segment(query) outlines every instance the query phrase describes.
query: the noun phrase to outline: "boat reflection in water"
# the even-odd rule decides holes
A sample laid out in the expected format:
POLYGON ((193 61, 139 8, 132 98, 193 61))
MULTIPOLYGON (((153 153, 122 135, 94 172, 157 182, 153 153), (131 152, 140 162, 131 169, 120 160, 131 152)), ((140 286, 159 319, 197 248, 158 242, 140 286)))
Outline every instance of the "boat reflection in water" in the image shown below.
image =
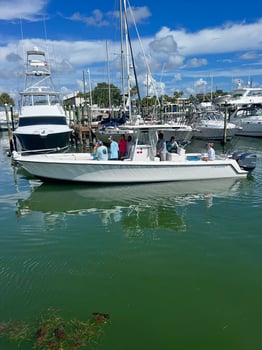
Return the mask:
POLYGON ((237 196, 242 184, 250 181, 247 179, 224 179, 218 180, 168 183, 129 185, 119 185, 109 186, 93 185, 87 186, 77 185, 42 183, 38 186, 33 187, 29 198, 18 200, 18 208, 17 215, 22 216, 36 212, 42 212, 45 223, 51 225, 63 221, 67 215, 73 215, 98 214, 103 225, 109 225, 116 222, 121 222, 124 231, 129 234, 139 234, 144 228, 162 228, 174 231, 186 231, 185 215, 184 215, 186 207, 199 201, 204 201, 207 208, 211 207, 214 199, 217 197, 222 197, 237 196))

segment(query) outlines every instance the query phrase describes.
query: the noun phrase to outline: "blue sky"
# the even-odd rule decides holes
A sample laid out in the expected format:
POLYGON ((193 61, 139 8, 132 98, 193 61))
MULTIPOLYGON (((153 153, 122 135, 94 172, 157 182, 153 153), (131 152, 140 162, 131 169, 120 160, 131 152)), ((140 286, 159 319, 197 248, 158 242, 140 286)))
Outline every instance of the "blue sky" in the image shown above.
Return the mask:
MULTIPOLYGON (((219 89, 229 92, 240 82, 244 86, 251 82, 253 86, 262 86, 262 6, 259 1, 240 2, 220 0, 217 4, 202 0, 174 1, 127 0, 127 7, 131 6, 131 15, 135 20, 140 39, 138 41, 133 20, 129 24, 141 94, 167 94, 171 96, 175 91, 183 91, 185 95, 210 92, 219 89), (149 67, 151 75, 149 80, 146 65, 149 67)), ((23 89, 25 51, 36 47, 47 52, 51 65, 56 89, 65 95, 77 91, 83 91, 83 71, 88 91, 90 84, 92 89, 100 82, 109 82, 121 88, 120 70, 119 25, 118 13, 120 0, 98 0, 94 1, 72 0, 0 0, 1 11, 0 16, 0 93, 5 92, 16 98, 18 92, 23 89)))

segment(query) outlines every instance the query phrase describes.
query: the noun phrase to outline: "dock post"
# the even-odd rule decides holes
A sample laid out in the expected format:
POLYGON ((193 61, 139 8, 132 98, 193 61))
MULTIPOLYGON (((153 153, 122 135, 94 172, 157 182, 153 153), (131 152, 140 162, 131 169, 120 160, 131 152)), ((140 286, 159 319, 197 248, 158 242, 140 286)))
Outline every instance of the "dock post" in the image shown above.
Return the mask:
POLYGON ((227 107, 225 104, 224 119, 224 125, 223 140, 223 144, 226 145, 227 141, 227 115, 228 115, 227 111, 227 107))
POLYGON ((8 135, 10 150, 10 156, 13 151, 14 151, 14 147, 12 135, 11 125, 9 117, 9 112, 7 106, 9 105, 5 104, 4 107, 5 105, 6 121, 7 121, 8 135))

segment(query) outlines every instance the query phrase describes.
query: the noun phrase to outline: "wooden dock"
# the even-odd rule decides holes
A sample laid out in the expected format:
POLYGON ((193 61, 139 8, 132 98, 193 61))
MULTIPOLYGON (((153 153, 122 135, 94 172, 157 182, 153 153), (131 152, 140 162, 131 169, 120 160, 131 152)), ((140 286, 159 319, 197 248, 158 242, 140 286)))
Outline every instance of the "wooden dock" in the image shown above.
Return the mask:
POLYGON ((90 146, 92 146, 95 144, 95 140, 96 138, 94 132, 93 134, 93 130, 97 127, 95 126, 84 126, 80 124, 77 124, 70 127, 73 129, 72 139, 72 142, 76 143, 81 145, 86 144, 90 146))

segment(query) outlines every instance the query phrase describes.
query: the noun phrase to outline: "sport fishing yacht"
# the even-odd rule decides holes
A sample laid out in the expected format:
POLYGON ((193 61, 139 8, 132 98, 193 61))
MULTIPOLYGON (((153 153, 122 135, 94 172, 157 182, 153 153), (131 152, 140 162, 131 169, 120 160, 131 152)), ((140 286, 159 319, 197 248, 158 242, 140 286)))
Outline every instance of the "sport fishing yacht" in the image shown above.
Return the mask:
POLYGON ((15 137, 18 139, 22 151, 35 152, 33 153, 59 151, 67 149, 70 143, 70 137, 72 130, 69 126, 65 112, 59 98, 59 94, 54 89, 50 68, 47 62, 45 52, 39 50, 36 48, 27 52, 27 56, 25 76, 25 86, 24 90, 21 94, 20 108, 18 126, 14 132, 15 137))

